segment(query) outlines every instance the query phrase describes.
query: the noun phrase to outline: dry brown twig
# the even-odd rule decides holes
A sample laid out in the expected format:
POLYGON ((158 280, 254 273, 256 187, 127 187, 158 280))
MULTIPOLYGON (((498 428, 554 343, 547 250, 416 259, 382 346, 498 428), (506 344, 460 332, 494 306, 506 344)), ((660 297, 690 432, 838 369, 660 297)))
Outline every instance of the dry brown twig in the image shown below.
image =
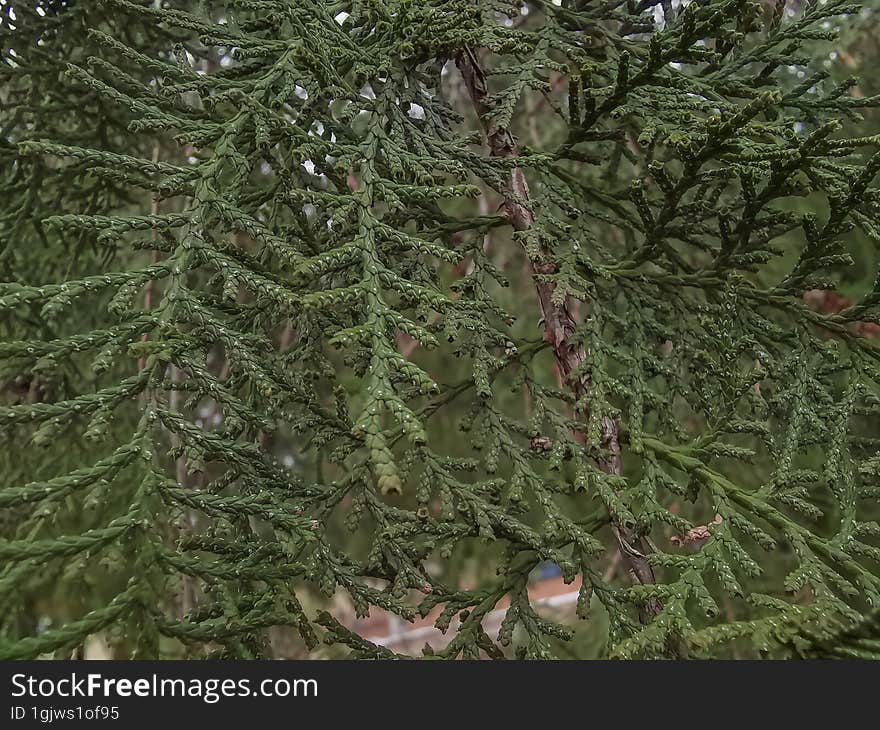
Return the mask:
MULTIPOLYGON (((557 272, 550 250, 543 244, 537 256, 528 260, 543 316, 544 338, 552 347, 558 369, 565 382, 571 387, 578 402, 591 390, 590 378, 583 375, 573 378, 572 373, 578 371, 586 360, 586 352, 574 339, 576 322, 567 304, 553 301, 554 284, 535 277, 557 272)), ((455 60, 478 116, 483 123, 490 152, 495 157, 519 157, 519 149, 511 132, 489 122, 488 89, 486 74, 473 50, 466 48, 457 55, 455 60)), ((621 558, 634 579, 642 584, 656 583, 655 574, 647 556, 648 549, 644 540, 632 527, 616 522, 613 526, 621 558)), ((521 168, 517 167, 512 170, 505 191, 500 191, 504 197, 502 209, 512 227, 519 232, 534 226, 535 218, 528 204, 530 198, 528 184, 521 168)), ((601 446, 609 455, 599 461, 599 466, 605 473, 617 476, 622 475, 622 465, 618 422, 606 415, 601 420, 601 446)), ((658 613, 661 607, 655 602, 649 606, 645 620, 658 613)))

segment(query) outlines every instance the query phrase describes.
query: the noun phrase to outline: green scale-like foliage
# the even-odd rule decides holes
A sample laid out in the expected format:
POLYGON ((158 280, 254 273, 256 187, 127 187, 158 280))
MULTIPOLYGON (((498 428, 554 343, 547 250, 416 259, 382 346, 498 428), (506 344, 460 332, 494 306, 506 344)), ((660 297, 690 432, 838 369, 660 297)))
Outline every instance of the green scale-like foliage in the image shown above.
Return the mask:
POLYGON ((846 135, 878 101, 810 66, 810 50, 834 38, 832 26, 857 9, 839 0, 805 4, 796 13, 740 0, 694 0, 691 4, 581 1, 546 2, 247 0, 216 2, 91 1, 0 4, 3 49, 1 342, 3 478, 0 488, 0 657, 63 656, 98 634, 122 656, 268 656, 272 627, 290 627, 310 650, 323 641, 358 657, 392 657, 333 614, 340 599, 364 618, 374 606, 409 620, 440 606, 437 623, 452 639, 429 652, 441 657, 551 657, 573 628, 549 620, 528 598, 529 575, 544 560, 558 564, 566 581, 581 580, 578 616, 607 627, 605 654, 616 657, 713 656, 730 651, 814 655, 840 635, 870 647, 880 583, 877 513, 880 346, 864 325, 880 321, 880 282, 868 277, 852 304, 838 313, 817 312, 803 297, 808 290, 835 288, 850 266, 854 235, 880 238, 879 137, 846 135), (617 550, 651 565, 656 584, 605 570, 617 550), (550 312, 572 312, 573 328, 554 339, 550 312), (500 633, 487 634, 482 619, 504 605, 500 633), (467 78, 477 66, 489 76, 482 99, 467 78), (534 288, 548 296, 542 316, 534 288))

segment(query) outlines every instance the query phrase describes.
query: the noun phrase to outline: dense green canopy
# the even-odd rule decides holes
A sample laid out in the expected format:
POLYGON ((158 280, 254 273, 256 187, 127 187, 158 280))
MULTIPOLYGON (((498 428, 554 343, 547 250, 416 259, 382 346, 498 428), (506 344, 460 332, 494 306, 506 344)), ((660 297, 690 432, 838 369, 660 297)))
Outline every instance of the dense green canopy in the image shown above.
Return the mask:
POLYGON ((871 110, 880 100, 849 76, 873 16, 842 0, 764 4, 739 0, 350 0, 0 0, 0 658, 67 656, 96 639, 120 657, 394 656, 360 635, 352 618, 380 609, 408 620, 437 608, 448 639, 425 651, 441 657, 647 657, 875 655, 880 589, 880 282, 875 242, 880 239, 880 136, 871 110), (528 598, 533 570, 548 561, 581 586, 577 621, 549 615, 528 598), (507 612, 499 631, 486 632, 482 620, 499 607, 507 612))

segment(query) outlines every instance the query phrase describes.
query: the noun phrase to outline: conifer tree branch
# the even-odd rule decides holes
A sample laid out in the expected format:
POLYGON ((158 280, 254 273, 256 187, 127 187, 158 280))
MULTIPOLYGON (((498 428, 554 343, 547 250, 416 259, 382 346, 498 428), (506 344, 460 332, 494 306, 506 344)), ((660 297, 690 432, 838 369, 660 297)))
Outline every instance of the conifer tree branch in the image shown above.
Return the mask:
POLYGON ((345 652, 364 659, 401 656, 372 642, 364 619, 376 608, 406 623, 419 615, 448 637, 423 649, 435 658, 548 658, 594 651, 620 658, 747 655, 874 656, 879 622, 865 607, 880 605, 880 418, 880 282, 863 247, 880 240, 880 133, 858 110, 880 105, 880 96, 859 96, 818 53, 854 12, 848 0, 808 4, 793 13, 730 0, 694 0, 673 13, 647 4, 433 1, 335 4, 312 0, 220 3, 96 0, 90 3, 17 3, 18 18, 2 13, 5 104, 13 121, 0 133, 0 330, 0 597, 0 657, 83 654, 90 634, 118 656, 258 658, 345 652), (574 628, 539 611, 532 580, 549 568, 577 587, 577 618, 600 604, 603 616, 574 628), (536 314, 532 285, 541 309, 541 338, 521 331, 536 314), (606 564, 626 566, 635 579, 623 586, 606 564), (444 94, 451 59, 463 74, 444 94))
MULTIPOLYGON (((556 273, 557 268, 546 242, 542 241, 537 257, 529 257, 529 264, 543 316, 544 338, 552 347, 561 378, 573 389, 577 402, 589 393, 591 385, 589 375, 571 376, 582 371, 586 356, 584 348, 575 342, 574 336, 577 325, 565 301, 554 301, 555 284, 542 276, 556 273)), ((456 64, 463 78, 474 108, 484 127, 490 152, 495 157, 519 157, 519 147, 510 131, 489 121, 489 111, 487 77, 474 50, 465 47, 456 57, 456 64)), ((635 529, 615 521, 613 526, 621 556, 633 578, 641 584, 652 584, 657 581, 647 556, 648 546, 635 529)), ((503 210, 511 226, 520 231, 530 228, 535 222, 535 216, 529 205, 529 188, 522 168, 516 167, 511 171, 506 190, 502 191, 504 197, 503 210)), ((623 470, 618 423, 608 415, 601 419, 601 446, 609 455, 599 461, 599 467, 607 474, 620 476, 623 470)), ((647 613, 655 615, 661 610, 658 602, 652 602, 647 613)))

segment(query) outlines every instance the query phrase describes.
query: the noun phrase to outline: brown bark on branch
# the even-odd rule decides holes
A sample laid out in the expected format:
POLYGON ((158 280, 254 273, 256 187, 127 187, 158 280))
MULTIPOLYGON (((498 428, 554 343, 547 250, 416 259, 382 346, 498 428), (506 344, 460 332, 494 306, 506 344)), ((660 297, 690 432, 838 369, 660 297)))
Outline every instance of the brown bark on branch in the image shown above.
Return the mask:
MULTIPOLYGON (((544 338, 552 347, 559 372, 578 400, 589 392, 591 385, 589 377, 582 375, 573 378, 572 374, 584 363, 586 356, 585 350, 574 341, 576 322, 566 304, 552 301, 555 284, 534 277, 539 274, 551 274, 557 271, 550 252, 542 243, 537 257, 528 259, 543 316, 544 338)), ((497 157, 518 157, 519 149, 511 133, 506 129, 495 126, 489 119, 487 102, 488 92, 486 76, 474 52, 466 48, 458 54, 455 60, 478 116, 483 121, 490 153, 497 157)), ((655 575, 646 555, 647 549, 644 540, 630 527, 615 522, 613 526, 621 558, 634 579, 642 584, 655 583, 655 575)), ((500 191, 504 197, 503 210, 512 227, 519 231, 528 230, 535 222, 534 214, 528 206, 529 190, 523 171, 519 168, 513 168, 505 190, 500 191)), ((606 473, 619 476, 622 472, 618 422, 607 416, 601 419, 601 445, 610 455, 599 462, 599 467, 606 473)), ((651 605, 648 611, 649 615, 659 612, 659 605, 651 605)))

